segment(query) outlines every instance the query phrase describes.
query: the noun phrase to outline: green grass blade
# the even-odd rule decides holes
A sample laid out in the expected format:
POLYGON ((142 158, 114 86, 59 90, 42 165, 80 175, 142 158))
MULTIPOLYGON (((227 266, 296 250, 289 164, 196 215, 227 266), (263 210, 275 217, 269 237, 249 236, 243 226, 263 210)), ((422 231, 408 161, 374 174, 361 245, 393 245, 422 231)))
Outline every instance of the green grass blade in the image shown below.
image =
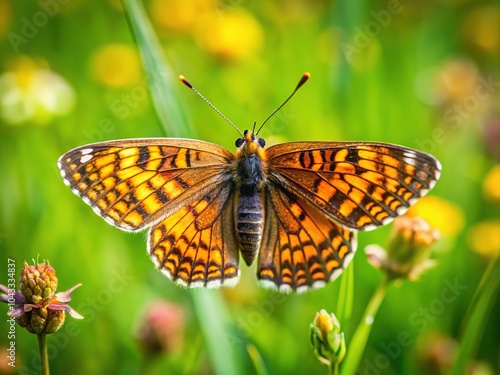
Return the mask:
MULTIPOLYGON (((154 33, 151 25, 146 16, 143 6, 137 0, 123 0, 131 28, 141 54, 145 70, 148 76, 153 104, 166 134, 173 137, 195 137, 195 131, 184 114, 182 107, 176 98, 173 82, 181 86, 177 81, 162 51, 161 46, 154 33)), ((193 290, 191 293, 197 317, 205 337, 208 354, 216 374, 223 375, 242 373, 242 369, 238 365, 234 355, 227 355, 232 352, 229 343, 222 338, 223 334, 229 330, 227 326, 227 313, 224 302, 220 297, 219 293, 202 290, 193 290)))
POLYGON ((228 320, 226 309, 221 308, 225 305, 218 292, 199 289, 192 290, 192 292, 196 313, 203 331, 205 335, 207 350, 213 366, 214 372, 219 375, 228 375, 244 373, 244 370, 238 366, 237 355, 236 351, 230 347, 230 342, 225 339, 225 335, 229 330, 226 324, 228 320))
POLYGON ((491 260, 476 292, 477 298, 473 299, 478 302, 473 306, 470 314, 466 314, 471 318, 465 322, 466 326, 461 340, 459 349, 452 369, 450 372, 451 375, 456 375, 463 374, 464 371, 475 352, 483 335, 485 325, 488 320, 488 315, 495 301, 500 285, 500 257, 497 257, 496 260, 491 260))
POLYGON ((173 86, 174 83, 181 86, 167 61, 160 44, 146 15, 142 4, 136 0, 124 0, 124 3, 130 26, 139 49, 147 76, 152 100, 157 114, 166 134, 171 137, 195 137, 195 130, 186 118, 185 113, 176 97, 176 91, 173 86))
POLYGON ((341 364, 340 375, 348 375, 355 374, 361 361, 376 315, 386 294, 389 283, 388 279, 385 275, 384 278, 379 284, 366 308, 362 318, 351 340, 348 344, 346 353, 346 357, 341 364))
POLYGON ((344 272, 340 281, 340 290, 337 303, 336 314, 340 323, 340 326, 345 330, 352 316, 353 306, 354 282, 354 268, 351 264, 344 272))
POLYGON ((255 370, 256 375, 267 375, 269 374, 266 367, 263 359, 260 353, 256 347, 252 344, 247 344, 247 351, 251 360, 252 360, 255 370))

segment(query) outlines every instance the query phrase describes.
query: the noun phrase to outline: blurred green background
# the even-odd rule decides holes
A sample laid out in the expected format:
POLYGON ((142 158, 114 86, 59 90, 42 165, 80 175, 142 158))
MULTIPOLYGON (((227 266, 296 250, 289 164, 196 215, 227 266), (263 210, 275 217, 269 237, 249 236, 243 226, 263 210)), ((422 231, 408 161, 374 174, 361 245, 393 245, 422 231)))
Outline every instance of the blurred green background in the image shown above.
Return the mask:
MULTIPOLYGON (((338 1, 150 0, 143 4, 170 67, 162 76, 151 74, 155 67, 144 66, 120 1, 44 0, 37 2, 0 0, 0 283, 7 283, 7 258, 14 259, 18 276, 24 261, 47 259, 56 270, 61 292, 80 282, 84 285, 72 294, 71 306, 86 317, 82 321, 68 317, 61 331, 48 337, 52 373, 97 374, 173 373, 178 374, 326 373, 326 368, 316 360, 309 343, 309 326, 318 310, 339 313, 340 280, 311 293, 282 295, 258 287, 254 267, 242 266, 242 279, 235 289, 190 291, 176 286, 156 270, 146 254, 145 234, 128 234, 109 226, 63 184, 56 166, 58 157, 73 147, 105 140, 140 137, 187 136, 217 143, 233 150, 237 133, 203 102, 175 79, 181 73, 242 130, 262 122, 289 94, 305 70, 313 76, 289 104, 268 123, 261 133, 269 144, 303 140, 366 140, 396 143, 433 153, 443 164, 443 174, 435 189, 415 209, 414 214, 422 216, 441 232, 441 239, 433 248, 437 265, 417 280, 391 287, 376 318, 358 374, 441 374, 449 371, 470 312, 479 302, 475 295, 485 270, 497 260, 500 249, 500 9, 499 1, 448 0, 432 1, 338 1), (170 90, 165 105, 183 111, 160 122, 150 96, 150 86, 163 85, 170 90), (148 353, 138 337, 148 335, 147 327, 161 336, 166 349, 160 356, 148 353), (452 284, 455 298, 443 298, 452 284), (397 343, 402 335, 411 339, 397 343)), ((352 316, 341 324, 348 342, 382 273, 368 264, 363 249, 368 244, 386 245, 390 226, 359 235, 358 253, 351 266, 354 278, 352 316)), ((463 373, 500 374, 500 304, 491 297, 470 359, 463 373)), ((36 338, 18 326, 16 333, 16 359, 21 373, 36 373, 36 338)), ((4 356, 9 343, 5 315, 0 326, 0 372, 13 373, 4 356)), ((8 310, 2 305, 0 315, 8 310)))

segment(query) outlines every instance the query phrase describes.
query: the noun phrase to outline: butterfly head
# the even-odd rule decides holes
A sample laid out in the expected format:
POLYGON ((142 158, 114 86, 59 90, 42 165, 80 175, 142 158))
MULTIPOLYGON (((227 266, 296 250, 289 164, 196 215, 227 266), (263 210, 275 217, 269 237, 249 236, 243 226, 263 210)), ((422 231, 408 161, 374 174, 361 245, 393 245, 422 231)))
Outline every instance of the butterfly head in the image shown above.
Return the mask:
POLYGON ((263 149, 265 146, 265 140, 257 136, 253 130, 244 130, 243 137, 239 138, 235 141, 235 144, 238 149, 238 151, 244 155, 248 156, 254 154, 259 154, 260 157, 263 153, 263 149))

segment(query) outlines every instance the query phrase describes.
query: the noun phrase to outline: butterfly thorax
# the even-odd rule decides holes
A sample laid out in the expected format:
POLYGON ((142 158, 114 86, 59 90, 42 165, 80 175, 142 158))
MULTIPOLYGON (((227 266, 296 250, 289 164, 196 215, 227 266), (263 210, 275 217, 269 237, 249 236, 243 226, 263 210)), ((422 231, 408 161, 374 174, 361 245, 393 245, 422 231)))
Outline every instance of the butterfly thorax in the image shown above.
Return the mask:
POLYGON ((234 181, 239 194, 235 216, 237 236, 243 259, 249 265, 252 263, 256 256, 261 243, 264 217, 262 199, 266 179, 267 167, 266 159, 264 149, 265 143, 263 139, 256 137, 254 133, 246 130, 244 133, 244 138, 240 138, 235 142, 238 149, 236 153, 236 166, 234 176, 234 181))

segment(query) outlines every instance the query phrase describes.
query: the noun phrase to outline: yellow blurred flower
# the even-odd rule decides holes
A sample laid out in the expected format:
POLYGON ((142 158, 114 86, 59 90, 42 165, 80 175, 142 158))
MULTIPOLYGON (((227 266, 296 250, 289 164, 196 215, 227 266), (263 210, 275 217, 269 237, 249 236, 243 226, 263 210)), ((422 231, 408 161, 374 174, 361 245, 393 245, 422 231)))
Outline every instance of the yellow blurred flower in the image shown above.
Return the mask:
POLYGON ((479 7, 469 13, 463 22, 462 33, 464 39, 473 45, 487 52, 498 52, 500 49, 500 6, 491 4, 479 7))
POLYGON ((196 25, 204 16, 217 10, 213 0, 185 0, 181 1, 173 0, 153 0, 150 6, 150 11, 153 21, 159 28, 171 31, 191 33, 196 25))
POLYGON ((493 258, 500 255, 500 220, 486 220, 472 227, 469 231, 467 238, 468 243, 472 250, 488 258, 493 258))
POLYGON ((438 101, 442 103, 454 103, 461 102, 473 93, 477 84, 479 73, 477 66, 473 63, 469 61, 461 59, 451 59, 444 62, 439 68, 436 75, 436 88, 435 86, 436 94, 439 96, 438 101))
POLYGON ((73 89, 65 79, 56 73, 27 57, 22 57, 13 61, 9 69, 0 76, 0 117, 6 124, 17 125, 30 121, 39 124, 45 124, 51 121, 53 117, 65 115, 73 109, 75 100, 75 93, 73 89))
POLYGON ((487 199, 496 203, 500 203, 500 164, 493 167, 487 175, 484 181, 483 186, 483 190, 484 194, 487 199))
POLYGON ((456 236, 464 226, 464 218, 463 213, 457 205, 443 199, 433 196, 427 196, 422 198, 413 206, 408 210, 406 215, 413 217, 421 217, 429 223, 431 227, 438 229, 442 236, 456 236))
POLYGON ((196 40, 200 46, 218 58, 225 61, 238 61, 254 55, 259 51, 262 46, 264 37, 262 28, 256 19, 249 13, 241 9, 232 9, 222 15, 215 13, 211 14, 204 18, 203 23, 196 28, 195 33, 196 40))
POLYGON ((94 77, 98 82, 106 86, 117 88, 130 86, 140 83, 141 75, 141 65, 139 56, 137 50, 133 47, 123 44, 110 44, 99 49, 94 53, 91 59, 91 70, 94 77))

